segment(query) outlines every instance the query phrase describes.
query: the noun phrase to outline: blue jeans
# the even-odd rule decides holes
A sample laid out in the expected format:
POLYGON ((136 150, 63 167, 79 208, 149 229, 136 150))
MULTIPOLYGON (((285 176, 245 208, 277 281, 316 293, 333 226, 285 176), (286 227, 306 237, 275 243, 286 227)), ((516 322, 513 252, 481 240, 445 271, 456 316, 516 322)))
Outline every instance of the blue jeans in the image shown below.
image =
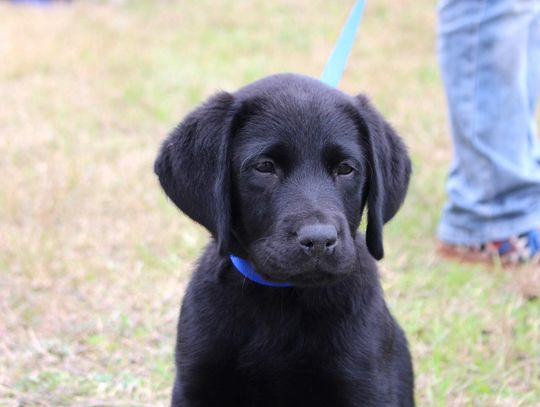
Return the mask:
POLYGON ((444 208, 438 231, 439 238, 448 243, 469 245, 502 239, 540 227, 540 144, 537 138, 534 114, 540 90, 540 0, 440 0, 439 5, 439 22, 438 43, 441 69, 446 91, 454 150, 453 159, 447 181, 448 201, 444 208))

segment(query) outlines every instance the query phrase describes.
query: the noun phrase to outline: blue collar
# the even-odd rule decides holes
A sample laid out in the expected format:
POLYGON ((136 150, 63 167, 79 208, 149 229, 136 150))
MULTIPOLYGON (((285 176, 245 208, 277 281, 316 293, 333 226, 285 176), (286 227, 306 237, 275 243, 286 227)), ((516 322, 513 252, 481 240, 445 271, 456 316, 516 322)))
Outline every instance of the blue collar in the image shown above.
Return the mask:
POLYGON ((272 282, 267 280, 255 271, 253 264, 247 260, 230 254, 230 258, 233 264, 238 271, 245 277, 249 280, 262 285, 272 287, 292 287, 292 285, 288 283, 276 282, 272 282))

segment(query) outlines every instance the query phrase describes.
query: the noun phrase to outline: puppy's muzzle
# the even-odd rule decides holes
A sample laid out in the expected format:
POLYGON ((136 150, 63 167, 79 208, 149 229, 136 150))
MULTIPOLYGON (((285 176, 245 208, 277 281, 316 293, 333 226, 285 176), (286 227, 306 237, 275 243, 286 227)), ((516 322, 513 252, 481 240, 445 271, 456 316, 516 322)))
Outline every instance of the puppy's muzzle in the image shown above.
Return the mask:
POLYGON ((305 253, 311 256, 316 257, 331 255, 338 244, 338 236, 336 227, 329 224, 309 224, 301 227, 297 233, 298 241, 305 253))

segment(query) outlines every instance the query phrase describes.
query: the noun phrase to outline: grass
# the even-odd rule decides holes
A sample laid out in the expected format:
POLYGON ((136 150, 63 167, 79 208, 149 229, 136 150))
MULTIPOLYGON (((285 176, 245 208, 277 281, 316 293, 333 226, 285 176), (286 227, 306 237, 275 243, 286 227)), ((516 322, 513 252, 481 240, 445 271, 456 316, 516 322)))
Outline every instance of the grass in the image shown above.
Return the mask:
MULTIPOLYGON (((167 406, 173 373, 172 356, 178 310, 189 271, 206 240, 206 232, 183 216, 164 198, 151 169, 159 143, 184 114, 217 89, 230 90, 273 72, 292 71, 319 76, 349 9, 351 1, 293 0, 235 1, 230 0, 186 2, 135 0, 78 2, 47 8, 16 7, 0 2, 0 177, 0 406, 167 406)), ((360 34, 341 87, 348 93, 366 92, 406 139, 414 160, 414 177, 405 206, 386 229, 387 258, 381 264, 383 282, 390 307, 408 334, 416 368, 417 400, 420 406, 540 406, 540 303, 521 294, 532 286, 530 277, 445 262, 434 255, 435 229, 444 197, 444 179, 451 151, 447 130, 444 100, 435 55, 435 1, 420 0, 413 4, 382 0, 368 3, 360 34)))

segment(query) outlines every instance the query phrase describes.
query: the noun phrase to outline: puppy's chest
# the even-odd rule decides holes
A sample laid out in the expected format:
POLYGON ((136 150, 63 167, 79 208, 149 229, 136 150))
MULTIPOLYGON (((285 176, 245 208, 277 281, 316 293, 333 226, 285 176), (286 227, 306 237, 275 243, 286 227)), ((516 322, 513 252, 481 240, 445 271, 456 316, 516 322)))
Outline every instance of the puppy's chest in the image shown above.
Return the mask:
MULTIPOLYGON (((240 406, 294 406, 303 405, 333 407, 358 405, 345 403, 341 398, 343 394, 365 397, 374 382, 376 366, 369 361, 374 359, 371 349, 362 338, 359 319, 348 313, 324 312, 301 309, 297 303, 293 309, 289 304, 279 301, 278 306, 264 307, 232 304, 228 307, 212 307, 214 316, 212 334, 201 340, 189 335, 191 340, 182 343, 179 354, 184 370, 187 387, 196 386, 207 389, 215 387, 215 381, 227 380, 226 395, 234 400, 245 400, 244 404, 237 401, 229 405, 240 406), (219 380, 215 377, 219 371, 219 380), (198 350, 193 353, 193 346, 198 350)), ((183 333, 195 333, 186 329, 183 333)))
POLYGON ((228 377, 235 377, 230 389, 233 394, 241 394, 246 401, 245 405, 294 407, 305 405, 327 407, 352 406, 357 404, 349 404, 342 399, 343 394, 356 395, 360 396, 365 388, 364 383, 371 382, 371 373, 351 348, 341 347, 331 335, 315 337, 312 332, 298 329, 287 334, 275 332, 270 325, 251 332, 251 335, 232 352, 224 368, 228 377))
POLYGON ((261 332, 267 329, 257 332, 253 332, 246 341, 237 345, 237 356, 234 362, 238 368, 246 371, 255 370, 259 371, 264 370, 272 372, 291 370, 304 371, 308 370, 319 371, 323 368, 332 364, 332 360, 338 357, 338 350, 329 344, 321 344, 319 340, 301 332, 279 333, 268 329, 268 334, 261 332))
POLYGON ((236 354, 234 360, 236 367, 247 372, 253 371, 282 372, 322 372, 336 369, 342 359, 348 359, 355 358, 354 351, 349 345, 342 340, 342 336, 335 333, 349 331, 346 323, 336 323, 330 324, 315 315, 299 313, 284 315, 277 314, 271 317, 250 318, 249 322, 245 320, 235 328, 236 332, 231 332, 231 338, 235 343, 236 354))

